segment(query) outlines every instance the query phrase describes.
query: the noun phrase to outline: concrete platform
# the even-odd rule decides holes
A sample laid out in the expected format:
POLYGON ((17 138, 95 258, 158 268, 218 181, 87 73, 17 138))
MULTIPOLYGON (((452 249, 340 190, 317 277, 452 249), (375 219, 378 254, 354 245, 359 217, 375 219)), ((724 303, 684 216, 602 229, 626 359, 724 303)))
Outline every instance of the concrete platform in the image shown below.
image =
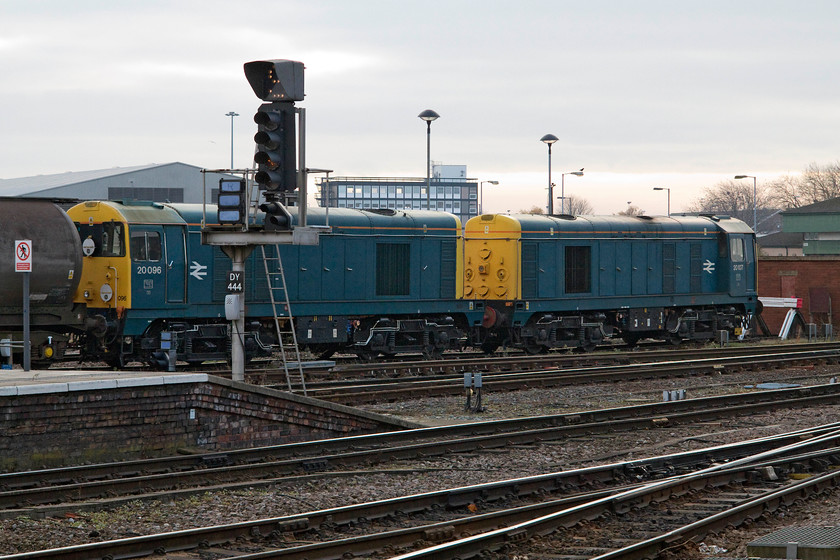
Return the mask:
POLYGON ((0 397, 7 396, 107 389, 114 389, 120 387, 133 387, 155 385, 161 385, 167 383, 207 383, 211 376, 204 373, 155 372, 152 376, 147 372, 116 372, 111 370, 101 371, 61 370, 34 370, 27 372, 20 370, 0 370, 0 397))

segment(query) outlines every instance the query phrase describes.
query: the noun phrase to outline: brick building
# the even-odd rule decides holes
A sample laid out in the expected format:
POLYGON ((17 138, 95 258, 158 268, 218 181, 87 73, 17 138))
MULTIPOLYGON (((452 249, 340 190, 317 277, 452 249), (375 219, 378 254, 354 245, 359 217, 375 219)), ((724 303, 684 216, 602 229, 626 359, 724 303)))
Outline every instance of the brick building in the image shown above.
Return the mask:
MULTIPOLYGON (((758 261, 758 292, 760 297, 791 297, 802 298, 803 304, 801 311, 806 322, 816 324, 820 335, 825 332, 823 325, 832 324, 836 334, 840 322, 833 314, 833 301, 840 301, 840 255, 816 255, 814 256, 761 256, 758 261)), ((772 331, 778 332, 787 311, 786 309, 765 308, 763 315, 765 322, 772 331)))

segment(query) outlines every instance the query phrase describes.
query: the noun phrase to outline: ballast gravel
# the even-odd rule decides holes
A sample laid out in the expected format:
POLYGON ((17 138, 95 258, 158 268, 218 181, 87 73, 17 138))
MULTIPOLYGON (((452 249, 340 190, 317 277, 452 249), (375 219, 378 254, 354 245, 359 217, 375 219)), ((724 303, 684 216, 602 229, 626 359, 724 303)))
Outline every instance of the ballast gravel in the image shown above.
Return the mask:
MULTIPOLYGON (((272 487, 207 493, 173 501, 136 501, 109 511, 68 513, 58 518, 35 519, 24 517, 0 521, 0 555, 5 555, 211 525, 287 515, 422 492, 700 448, 840 421, 840 405, 798 410, 781 410, 747 418, 728 419, 683 427, 670 427, 565 440, 533 445, 408 461, 372 467, 369 472, 340 476, 327 473, 316 481, 280 483, 272 487)), ((586 385, 557 389, 536 389, 502 393, 483 393, 481 412, 465 411, 466 396, 408 401, 367 406, 363 408, 430 425, 437 425, 608 408, 661 401, 664 391, 685 390, 688 398, 754 390, 759 383, 826 383, 840 371, 840 367, 819 365, 766 371, 730 373, 724 375, 586 385)), ((700 559, 745 558, 746 543, 785 526, 840 526, 840 491, 780 511, 747 527, 733 529, 706 539, 690 557, 700 559)))

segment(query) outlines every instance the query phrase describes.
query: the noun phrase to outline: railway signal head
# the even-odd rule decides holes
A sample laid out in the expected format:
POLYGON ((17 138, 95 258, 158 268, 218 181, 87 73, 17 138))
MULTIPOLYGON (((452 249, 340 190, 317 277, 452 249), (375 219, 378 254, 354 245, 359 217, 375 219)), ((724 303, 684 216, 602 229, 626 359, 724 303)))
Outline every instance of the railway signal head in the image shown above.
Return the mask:
POLYGON ((244 66, 244 71, 247 79, 257 97, 265 101, 285 101, 289 102, 300 101, 304 100, 304 66, 302 62, 280 59, 248 62, 244 66))
POLYGON ((231 224, 240 225, 245 223, 247 219, 248 207, 249 207, 246 186, 244 180, 227 179, 222 178, 219 182, 219 193, 217 209, 217 217, 219 224, 231 224))
POLYGON ((261 105, 253 120, 258 124, 258 131, 254 137, 257 148, 254 158, 257 168, 255 179, 261 189, 272 191, 291 192, 297 188, 295 111, 293 104, 289 102, 274 102, 261 105))

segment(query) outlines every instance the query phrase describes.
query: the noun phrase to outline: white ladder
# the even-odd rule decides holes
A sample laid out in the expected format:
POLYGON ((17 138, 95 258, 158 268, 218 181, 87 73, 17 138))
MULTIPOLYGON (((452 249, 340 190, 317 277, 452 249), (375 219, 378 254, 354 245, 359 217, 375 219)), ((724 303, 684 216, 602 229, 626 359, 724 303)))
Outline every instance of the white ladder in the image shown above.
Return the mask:
POLYGON ((278 342, 280 348, 283 365, 289 391, 293 392, 291 377, 288 365, 287 347, 284 343, 284 334, 287 340, 291 335, 292 345, 289 349, 290 353, 293 351, 300 378, 300 385, 305 396, 307 394, 300 352, 293 321, 290 303, 278 244, 274 246, 274 256, 270 257, 266 254, 265 245, 260 245, 265 269, 269 295, 272 306, 275 326, 278 342), (280 321, 282 313, 278 315, 278 305, 284 305, 287 319, 285 329, 281 327, 280 321))

